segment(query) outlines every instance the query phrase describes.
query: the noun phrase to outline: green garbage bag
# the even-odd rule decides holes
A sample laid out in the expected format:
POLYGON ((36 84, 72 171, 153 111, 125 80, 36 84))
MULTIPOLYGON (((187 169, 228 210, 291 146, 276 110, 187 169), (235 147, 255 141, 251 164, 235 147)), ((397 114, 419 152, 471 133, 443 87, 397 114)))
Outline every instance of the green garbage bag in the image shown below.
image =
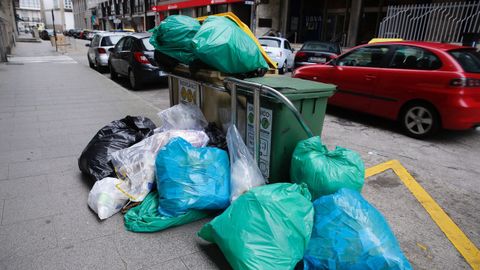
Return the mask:
POLYGON ((190 223, 194 221, 199 220, 208 216, 207 212, 195 210, 188 210, 185 214, 175 217, 165 217, 160 215, 158 211, 158 193, 157 190, 150 192, 141 204, 129 210, 124 216, 125 226, 127 230, 135 232, 157 232, 168 228, 190 223))
POLYGON ((364 164, 359 154, 351 150, 337 146, 335 150, 329 151, 326 146, 322 144, 320 137, 316 136, 299 142, 294 150, 291 163, 290 174, 292 182, 299 183, 306 183, 312 195, 314 200, 321 196, 334 193, 341 188, 348 188, 359 191, 363 188, 365 172, 364 164))
POLYGON ((278 183, 254 188, 237 198, 222 214, 203 226, 198 235, 207 241, 216 243, 220 248, 233 269, 254 269, 271 270, 293 269, 302 258, 310 238, 313 226, 313 218, 314 212, 310 194, 305 185, 301 185, 286 183, 278 183))
POLYGON ((268 65, 257 46, 255 42, 232 21, 228 18, 217 16, 209 16, 203 23, 200 29, 192 40, 196 57, 210 66, 222 72, 227 73, 234 74, 251 72, 260 69, 268 69, 268 65))
POLYGON ((195 58, 191 41, 192 39, 200 28, 200 23, 195 19, 188 16, 180 15, 173 15, 168 17, 156 27, 148 31, 153 33, 149 41, 155 48, 157 50, 169 56, 174 58, 183 63, 188 64, 192 62, 195 58))

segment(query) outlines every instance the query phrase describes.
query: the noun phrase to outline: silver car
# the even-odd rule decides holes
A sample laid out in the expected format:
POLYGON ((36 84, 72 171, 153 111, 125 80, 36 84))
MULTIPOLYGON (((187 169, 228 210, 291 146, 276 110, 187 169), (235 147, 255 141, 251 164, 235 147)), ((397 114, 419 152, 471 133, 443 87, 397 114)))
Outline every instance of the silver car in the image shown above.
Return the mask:
POLYGON ((128 33, 120 33, 103 32, 95 34, 95 35, 90 43, 85 46, 89 47, 87 55, 88 60, 90 68, 95 68, 99 71, 106 70, 108 67, 109 49, 114 47, 117 42, 124 36, 128 33))

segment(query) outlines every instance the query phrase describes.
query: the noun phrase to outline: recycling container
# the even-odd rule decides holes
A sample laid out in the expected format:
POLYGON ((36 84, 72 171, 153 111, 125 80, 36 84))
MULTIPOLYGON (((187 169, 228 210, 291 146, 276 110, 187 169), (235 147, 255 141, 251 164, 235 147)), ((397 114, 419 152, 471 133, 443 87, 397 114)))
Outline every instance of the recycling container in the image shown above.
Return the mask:
MULTIPOLYGON (((260 139, 258 165, 263 174, 271 182, 284 182, 289 181, 291 156, 298 142, 309 137, 297 119, 289 108, 279 100, 270 95, 262 93, 260 97, 260 139)), ((322 83, 276 75, 244 79, 246 81, 268 86, 278 91, 290 100, 299 112, 313 134, 321 136, 328 98, 333 95, 336 90, 336 85, 322 83)), ((253 154, 254 144, 254 118, 253 93, 251 89, 239 87, 237 93, 246 97, 246 111, 245 142, 253 154)))

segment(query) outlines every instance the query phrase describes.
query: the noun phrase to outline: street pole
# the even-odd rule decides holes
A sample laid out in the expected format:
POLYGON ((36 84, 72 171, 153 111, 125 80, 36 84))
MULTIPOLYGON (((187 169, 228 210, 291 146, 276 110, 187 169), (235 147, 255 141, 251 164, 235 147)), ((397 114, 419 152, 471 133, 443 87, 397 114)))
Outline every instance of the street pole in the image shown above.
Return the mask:
POLYGON ((54 10, 53 9, 51 10, 52 20, 53 28, 54 32, 54 36, 55 42, 56 52, 58 52, 57 39, 56 31, 55 29, 55 25, 54 10))
POLYGON ((251 23, 250 28, 253 34, 256 36, 256 16, 257 4, 257 0, 254 0, 252 5, 251 8, 251 23))

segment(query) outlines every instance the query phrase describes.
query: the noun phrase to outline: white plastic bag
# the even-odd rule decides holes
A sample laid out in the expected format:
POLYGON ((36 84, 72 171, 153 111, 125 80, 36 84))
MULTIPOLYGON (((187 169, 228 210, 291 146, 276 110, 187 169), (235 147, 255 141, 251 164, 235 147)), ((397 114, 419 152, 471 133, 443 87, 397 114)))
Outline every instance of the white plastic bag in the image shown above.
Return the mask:
POLYGON ((91 209, 97 213, 99 218, 103 220, 111 216, 120 211, 123 206, 127 203, 128 197, 119 190, 115 186, 121 182, 118 178, 107 177, 99 181, 96 181, 90 192, 88 196, 88 204, 91 209))
POLYGON ((192 130, 171 130, 164 132, 155 134, 136 144, 128 148, 117 151, 111 155, 113 164, 118 177, 123 180, 117 187, 128 196, 131 201, 141 202, 151 190, 155 180, 155 161, 158 151, 169 142, 171 138, 179 137, 183 138, 194 146, 199 147, 203 147, 207 145, 209 139, 207 135, 204 131, 192 130))
POLYGON ((163 132, 169 130, 204 130, 208 123, 199 107, 192 104, 188 104, 180 103, 158 113, 158 115, 162 121, 162 126, 156 129, 155 128, 155 133, 163 132))
POLYGON ((226 138, 229 152, 231 168, 231 179, 230 188, 231 194, 230 200, 233 201, 245 192, 254 187, 266 184, 261 172, 242 139, 236 127, 233 125, 228 129, 226 138))

